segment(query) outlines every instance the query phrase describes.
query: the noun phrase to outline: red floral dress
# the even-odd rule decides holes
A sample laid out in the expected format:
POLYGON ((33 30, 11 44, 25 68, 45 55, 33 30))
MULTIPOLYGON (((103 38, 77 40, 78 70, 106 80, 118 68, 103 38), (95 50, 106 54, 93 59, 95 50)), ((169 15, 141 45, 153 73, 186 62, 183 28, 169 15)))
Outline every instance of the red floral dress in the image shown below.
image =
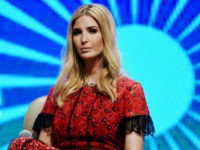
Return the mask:
MULTIPOLYGON (((53 88, 51 89, 44 106, 42 111, 37 118, 34 125, 33 129, 38 132, 43 128, 46 128, 52 126, 53 130, 53 134, 52 135, 54 140, 53 147, 45 145, 45 144, 35 139, 25 145, 26 149, 30 149, 30 146, 37 145, 39 148, 36 149, 44 149, 44 145, 48 149, 76 149, 85 150, 89 149, 98 150, 102 149, 119 150, 124 150, 124 144, 125 132, 131 132, 133 131, 139 134, 142 132, 146 135, 153 135, 154 131, 154 127, 149 112, 141 84, 128 78, 124 76, 118 80, 117 87, 117 98, 116 102, 112 102, 108 97, 102 94, 98 91, 96 86, 85 86, 73 93, 70 97, 70 101, 65 103, 62 107, 59 107, 56 102, 53 95, 53 88)), ((23 142, 20 141, 25 138, 19 138, 14 140, 11 144, 9 148, 10 150, 15 149, 16 144, 18 139, 18 146, 21 146, 23 142)))

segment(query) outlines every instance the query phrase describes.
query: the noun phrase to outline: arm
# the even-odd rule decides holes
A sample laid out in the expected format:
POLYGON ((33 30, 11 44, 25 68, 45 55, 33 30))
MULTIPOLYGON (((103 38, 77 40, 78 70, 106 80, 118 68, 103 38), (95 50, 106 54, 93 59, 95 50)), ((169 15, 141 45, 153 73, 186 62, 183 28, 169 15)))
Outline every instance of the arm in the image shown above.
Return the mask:
POLYGON ((142 134, 137 134, 137 133, 133 131, 134 132, 128 133, 125 135, 125 150, 143 150, 144 140, 144 135, 142 134))
POLYGON ((140 83, 138 82, 129 81, 128 83, 127 81, 127 89, 129 89, 125 91, 125 111, 125 121, 124 125, 125 129, 125 150, 143 150, 144 146, 144 135, 147 135, 152 133, 153 131, 154 133, 153 125, 152 121, 149 115, 149 112, 144 93, 143 89, 140 83))
POLYGON ((51 137, 52 132, 52 128, 51 127, 46 129, 41 129, 38 139, 43 142, 47 144, 48 145, 52 146, 52 135, 51 137))
POLYGON ((123 81, 125 85, 123 89, 120 89, 124 92, 123 111, 123 117, 120 122, 118 129, 118 133, 117 134, 122 137, 125 138, 124 143, 124 149, 127 150, 143 150, 144 146, 144 136, 149 135, 153 135, 155 130, 154 129, 153 122, 150 116, 148 108, 143 89, 140 83, 126 78, 123 81))
POLYGON ((57 104, 53 98, 53 88, 51 88, 51 89, 46 100, 42 110, 40 114, 37 117, 35 121, 33 126, 33 130, 37 133, 36 136, 36 138, 45 143, 48 145, 52 145, 53 141, 52 143, 52 124, 55 112, 56 112, 57 108, 57 104))

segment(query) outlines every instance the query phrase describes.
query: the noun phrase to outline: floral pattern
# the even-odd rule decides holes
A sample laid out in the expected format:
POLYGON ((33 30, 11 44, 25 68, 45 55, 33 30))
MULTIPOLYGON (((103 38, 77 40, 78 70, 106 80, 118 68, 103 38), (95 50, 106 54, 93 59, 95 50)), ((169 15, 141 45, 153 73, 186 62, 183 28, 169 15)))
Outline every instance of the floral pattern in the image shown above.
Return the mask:
POLYGON ((124 149, 124 142, 125 132, 131 132, 133 131, 139 134, 142 132, 146 135, 153 135, 154 129, 153 123, 151 119, 147 105, 142 87, 140 83, 132 80, 127 77, 123 76, 118 80, 117 87, 117 99, 114 103, 106 96, 100 93, 95 85, 91 86, 85 85, 79 90, 70 95, 70 101, 65 102, 65 104, 59 108, 53 95, 53 87, 50 91, 45 104, 41 113, 38 117, 35 123, 34 127, 38 133, 41 128, 53 127, 53 131, 54 147, 61 149, 108 149, 117 150, 124 149), (44 121, 52 117, 50 117, 44 117, 49 115, 53 117, 52 118, 52 121, 44 121))

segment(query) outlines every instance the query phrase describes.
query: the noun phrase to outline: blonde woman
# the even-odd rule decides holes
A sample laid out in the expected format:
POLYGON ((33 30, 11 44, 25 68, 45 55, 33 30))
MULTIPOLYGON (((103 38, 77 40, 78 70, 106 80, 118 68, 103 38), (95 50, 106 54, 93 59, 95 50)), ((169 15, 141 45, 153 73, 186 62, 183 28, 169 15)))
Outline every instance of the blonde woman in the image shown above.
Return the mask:
MULTIPOLYGON (((131 150, 135 150, 143 149, 144 139, 144 135, 153 135, 154 131, 154 127, 149 112, 141 84, 127 77, 120 74, 120 59, 117 47, 115 29, 115 24, 112 16, 108 9, 102 5, 98 4, 91 4, 79 7, 73 15, 69 25, 67 41, 68 40, 66 52, 64 56, 63 66, 56 84, 51 89, 41 113, 37 116, 33 129, 38 133, 36 139, 22 146, 27 148, 31 147, 47 147, 50 149, 80 149, 85 150, 90 149, 131 150)), ((21 142, 23 138, 18 138, 11 143, 10 149, 16 141, 21 142)), ((27 142, 29 138, 24 138, 27 142)))

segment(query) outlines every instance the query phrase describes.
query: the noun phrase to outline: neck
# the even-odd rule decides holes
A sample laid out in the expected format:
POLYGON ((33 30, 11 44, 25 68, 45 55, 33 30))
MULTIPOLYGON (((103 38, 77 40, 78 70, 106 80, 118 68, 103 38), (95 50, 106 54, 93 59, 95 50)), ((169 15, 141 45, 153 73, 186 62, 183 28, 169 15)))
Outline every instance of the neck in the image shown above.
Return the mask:
POLYGON ((86 75, 86 79, 85 79, 87 84, 96 84, 97 81, 99 77, 100 72, 102 68, 101 62, 100 59, 96 59, 98 60, 90 61, 85 62, 86 75))

